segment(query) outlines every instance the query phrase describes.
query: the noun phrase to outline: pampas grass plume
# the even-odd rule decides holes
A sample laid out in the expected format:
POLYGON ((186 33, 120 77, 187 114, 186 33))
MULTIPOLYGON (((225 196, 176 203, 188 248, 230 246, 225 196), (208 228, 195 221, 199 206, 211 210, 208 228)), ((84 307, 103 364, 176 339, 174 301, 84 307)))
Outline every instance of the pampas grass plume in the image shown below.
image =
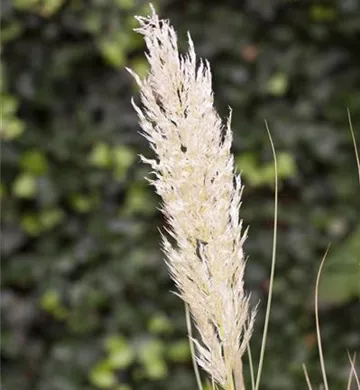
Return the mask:
POLYGON ((185 55, 179 55, 176 33, 167 20, 160 20, 152 7, 152 14, 147 17, 136 17, 140 25, 136 31, 143 35, 148 49, 146 56, 151 68, 146 78, 142 79, 130 70, 141 90, 141 109, 133 102, 143 133, 156 155, 155 159, 140 158, 152 167, 153 178, 148 179, 162 199, 162 210, 168 223, 167 234, 162 235, 163 248, 170 273, 178 289, 178 294, 188 306, 199 335, 195 340, 197 362, 209 375, 212 380, 227 390, 244 389, 241 358, 247 347, 252 332, 255 313, 249 306, 249 297, 244 290, 245 255, 242 248, 246 237, 239 215, 242 187, 239 175, 235 174, 234 159, 230 150, 232 142, 231 113, 225 126, 214 109, 211 70, 208 62, 197 59, 190 35, 188 35, 189 50, 185 55))

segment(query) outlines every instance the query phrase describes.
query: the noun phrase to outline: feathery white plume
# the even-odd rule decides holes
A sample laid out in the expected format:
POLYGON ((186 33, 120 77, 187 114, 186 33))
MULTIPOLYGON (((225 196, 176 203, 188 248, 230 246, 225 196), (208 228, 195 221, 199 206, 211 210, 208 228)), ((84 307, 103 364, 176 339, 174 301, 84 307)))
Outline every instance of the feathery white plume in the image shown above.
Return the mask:
POLYGON ((230 125, 231 114, 225 127, 214 108, 211 75, 208 61, 197 60, 192 40, 188 34, 189 50, 183 57, 178 52, 176 33, 167 21, 159 19, 153 8, 150 17, 136 17, 141 26, 135 30, 144 36, 148 50, 146 56, 150 66, 150 72, 144 80, 130 70, 140 88, 142 105, 141 109, 133 103, 138 114, 143 134, 156 154, 157 160, 141 159, 152 166, 155 178, 150 180, 163 200, 162 209, 169 225, 168 233, 175 240, 174 245, 163 235, 163 247, 171 275, 179 290, 179 295, 188 305, 200 336, 195 342, 197 349, 197 362, 218 383, 226 389, 233 389, 233 375, 241 376, 236 380, 243 388, 241 359, 251 336, 255 312, 249 309, 249 297, 245 294, 243 281, 245 265, 243 245, 247 233, 242 233, 242 222, 238 219, 242 187, 240 177, 234 173, 234 159, 230 151, 232 140, 230 125))

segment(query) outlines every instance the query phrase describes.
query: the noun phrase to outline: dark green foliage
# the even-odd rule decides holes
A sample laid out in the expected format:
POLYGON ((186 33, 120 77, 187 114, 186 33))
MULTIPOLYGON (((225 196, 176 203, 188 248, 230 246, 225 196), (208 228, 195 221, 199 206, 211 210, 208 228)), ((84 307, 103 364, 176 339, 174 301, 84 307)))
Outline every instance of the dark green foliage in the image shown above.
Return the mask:
MULTIPOLYGON (((138 162, 137 153, 151 154, 138 132, 137 119, 129 100, 138 93, 124 66, 131 66, 141 73, 146 71, 142 41, 133 31, 133 14, 147 13, 147 5, 131 0, 12 0, 2 2, 3 77, 1 86, 2 140, 2 334, 1 341, 4 390, 177 389, 196 388, 187 344, 183 305, 169 290, 173 289, 160 253, 158 229, 164 222, 158 209, 159 200, 143 178, 149 170, 138 162)), ((360 3, 354 0, 340 1, 183 1, 168 0, 156 5, 161 15, 173 21, 184 49, 187 30, 191 31, 198 54, 211 61, 217 108, 225 116, 228 104, 233 108, 234 152, 245 183, 242 216, 250 229, 246 249, 249 256, 247 283, 255 302, 261 298, 256 330, 252 343, 254 356, 258 355, 270 263, 273 202, 273 172, 270 147, 263 122, 267 118, 278 151, 281 187, 280 198, 278 266, 262 389, 303 389, 305 385, 300 363, 306 362, 314 384, 321 380, 315 341, 312 300, 315 277, 322 254, 331 240, 333 256, 324 272, 324 303, 321 318, 329 379, 338 389, 349 372, 346 351, 360 349, 359 295, 353 275, 359 272, 360 253, 358 244, 360 199, 353 148, 345 108, 350 107, 355 134, 360 143, 360 3), (344 272, 345 277, 335 277, 331 270, 344 272), (346 275, 347 271, 353 287, 350 293, 346 275), (338 290, 338 299, 327 291, 338 290)))

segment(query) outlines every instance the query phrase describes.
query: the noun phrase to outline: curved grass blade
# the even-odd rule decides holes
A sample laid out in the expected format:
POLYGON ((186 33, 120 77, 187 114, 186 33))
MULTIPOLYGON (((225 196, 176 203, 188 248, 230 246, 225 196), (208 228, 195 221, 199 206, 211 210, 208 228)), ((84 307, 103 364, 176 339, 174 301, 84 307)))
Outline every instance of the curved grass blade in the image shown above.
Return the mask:
POLYGON ((351 117, 349 108, 347 108, 347 112, 350 129, 352 137, 352 139, 354 147, 356 161, 357 165, 359 180, 359 185, 360 183, 360 161, 359 154, 355 137, 355 134, 353 129, 351 117))
POLYGON ((316 324, 317 340, 319 352, 321 368, 325 390, 329 390, 327 379, 324 359, 321 340, 321 336, 319 319, 318 306, 318 295, 319 285, 322 269, 329 250, 330 248, 330 244, 329 244, 320 264, 317 276, 315 290, 315 318, 316 324))
POLYGON ((265 126, 267 131, 271 146, 274 161, 275 177, 275 184, 274 207, 274 214, 273 237, 272 256, 270 277, 269 286, 269 290, 267 304, 264 327, 260 355, 259 363, 256 380, 255 390, 259 389, 266 344, 267 336, 271 307, 274 277, 275 273, 276 256, 277 238, 277 232, 278 210, 278 172, 276 152, 269 128, 266 119, 265 121, 265 126))

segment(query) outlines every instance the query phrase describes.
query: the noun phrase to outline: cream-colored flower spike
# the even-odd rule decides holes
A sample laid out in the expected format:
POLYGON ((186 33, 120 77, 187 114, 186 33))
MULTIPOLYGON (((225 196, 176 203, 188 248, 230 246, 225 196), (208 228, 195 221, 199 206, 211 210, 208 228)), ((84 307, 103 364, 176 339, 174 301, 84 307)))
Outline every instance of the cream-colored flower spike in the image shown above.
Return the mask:
POLYGON ((157 160, 141 159, 153 168, 154 180, 150 180, 163 200, 163 210, 169 225, 168 233, 175 240, 173 244, 163 235, 163 246, 170 272, 179 290, 179 294, 189 307, 200 336, 196 341, 198 364, 209 373, 212 379, 226 389, 234 389, 234 376, 239 390, 243 388, 241 357, 246 349, 253 329, 254 313, 249 307, 249 299, 244 290, 243 282, 245 263, 243 248, 246 231, 243 235, 239 213, 241 190, 240 177, 234 174, 234 160, 230 150, 232 139, 229 118, 225 127, 214 108, 210 67, 208 63, 197 59, 192 41, 189 34, 189 51, 184 57, 178 54, 176 33, 166 20, 160 20, 153 9, 150 17, 137 17, 141 27, 135 30, 144 36, 148 50, 146 56, 150 65, 150 72, 143 81, 130 70, 140 87, 142 110, 134 104, 144 135, 157 155, 157 160))

